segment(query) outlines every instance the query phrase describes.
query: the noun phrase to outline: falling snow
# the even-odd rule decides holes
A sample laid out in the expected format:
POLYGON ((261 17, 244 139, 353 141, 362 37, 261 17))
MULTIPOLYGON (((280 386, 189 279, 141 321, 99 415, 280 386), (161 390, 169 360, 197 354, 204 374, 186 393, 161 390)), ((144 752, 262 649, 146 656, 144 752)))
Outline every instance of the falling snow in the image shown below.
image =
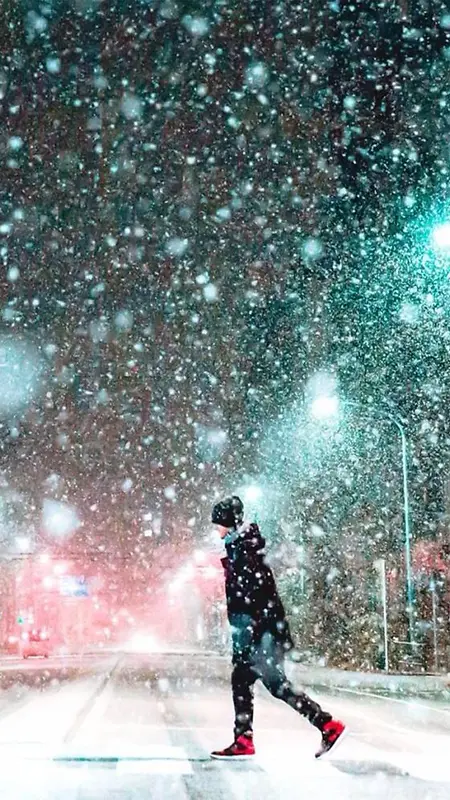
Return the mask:
POLYGON ((269 78, 269 71, 266 65, 262 63, 255 63, 248 67, 245 72, 245 81, 248 86, 252 88, 261 88, 266 84, 269 78))
POLYGON ((208 33, 209 27, 209 23, 207 19, 203 17, 195 17, 190 15, 186 15, 182 20, 182 23, 192 36, 196 36, 200 37, 204 36, 208 33))
POLYGON ((98 0, 37 4, 9 3, 0 75, 2 187, 0 214, 1 319, 0 344, 0 430, 3 457, 0 469, 1 592, 0 641, 17 611, 11 587, 18 554, 27 564, 64 563, 71 578, 85 576, 93 624, 102 642, 132 640, 141 654, 169 629, 173 638, 208 649, 228 643, 222 577, 213 572, 217 561, 203 565, 215 606, 205 602, 192 553, 211 547, 211 505, 232 492, 246 497, 248 515, 258 520, 302 656, 316 663, 362 670, 383 669, 383 621, 379 561, 385 563, 391 637, 399 643, 392 655, 392 670, 433 669, 437 635, 440 668, 450 669, 448 615, 450 584, 450 303, 449 102, 450 15, 444 3, 381 2, 237 3, 184 4, 173 0, 101 4, 98 0), (409 569, 414 583, 414 614, 420 657, 401 649, 410 632, 404 593, 409 569), (405 548, 405 525, 411 528, 411 548, 405 548), (160 591, 172 598, 161 613, 160 591))
POLYGON ((44 499, 42 515, 42 524, 49 536, 57 539, 70 536, 79 527, 80 523, 76 510, 72 507, 64 503, 47 498, 44 499))

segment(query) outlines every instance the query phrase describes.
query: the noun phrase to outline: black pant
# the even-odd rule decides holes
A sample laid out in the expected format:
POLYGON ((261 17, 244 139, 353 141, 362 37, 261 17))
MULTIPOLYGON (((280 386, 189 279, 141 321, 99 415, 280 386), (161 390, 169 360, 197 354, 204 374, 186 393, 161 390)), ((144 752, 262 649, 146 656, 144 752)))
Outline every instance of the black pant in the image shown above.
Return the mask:
POLYGON ((305 693, 295 691, 285 675, 284 664, 285 649, 282 642, 277 641, 274 635, 268 631, 255 635, 255 629, 251 619, 245 615, 236 615, 232 620, 233 662, 232 685, 235 714, 234 737, 253 731, 254 687, 256 680, 260 679, 273 696, 281 699, 305 717, 316 727, 321 729, 332 717, 305 693))

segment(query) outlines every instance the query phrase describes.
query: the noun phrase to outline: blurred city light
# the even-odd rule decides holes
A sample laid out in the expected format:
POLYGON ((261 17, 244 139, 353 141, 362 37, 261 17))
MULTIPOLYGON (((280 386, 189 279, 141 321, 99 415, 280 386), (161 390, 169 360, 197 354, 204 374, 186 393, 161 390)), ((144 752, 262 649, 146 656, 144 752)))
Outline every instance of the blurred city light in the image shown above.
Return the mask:
POLYGON ((432 242, 435 248, 441 250, 446 250, 450 251, 450 222, 446 222, 435 226, 432 230, 431 237, 432 242))
POLYGON ((179 575, 182 580, 189 580, 193 578, 195 574, 195 569, 193 564, 189 563, 187 563, 180 571, 179 575))
POLYGON ((191 563, 187 563, 178 571, 168 585, 169 592, 175 593, 181 590, 187 582, 195 577, 195 566, 191 563))
POLYGON ((126 649, 135 653, 153 653, 158 652, 161 648, 155 637, 149 634, 136 633, 131 639, 126 649))
POLYGON ((7 417, 18 412, 27 407, 42 390, 44 371, 44 363, 36 347, 26 340, 15 339, 6 335, 0 335, 0 371, 2 382, 2 391, 0 397, 0 417, 7 417))
POLYGON ((15 539, 16 545, 18 550, 23 553, 29 552, 31 544, 31 541, 29 537, 23 536, 17 536, 15 539))
POLYGON ((212 580, 216 578, 220 575, 220 571, 215 567, 212 565, 208 565, 202 568, 202 574, 204 578, 208 580, 212 580))

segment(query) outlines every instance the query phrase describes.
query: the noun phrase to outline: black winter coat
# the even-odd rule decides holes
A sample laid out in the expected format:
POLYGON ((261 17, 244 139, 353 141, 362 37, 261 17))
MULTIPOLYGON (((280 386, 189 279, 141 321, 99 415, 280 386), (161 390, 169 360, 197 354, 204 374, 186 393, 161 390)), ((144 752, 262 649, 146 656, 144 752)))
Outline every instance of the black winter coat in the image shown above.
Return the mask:
POLYGON ((272 570, 265 561, 264 553, 265 541, 256 523, 251 523, 236 530, 231 530, 225 538, 226 557, 222 558, 222 564, 224 568, 228 617, 232 625, 239 614, 251 617, 257 638, 268 630, 287 650, 293 646, 283 604, 278 593, 272 570))

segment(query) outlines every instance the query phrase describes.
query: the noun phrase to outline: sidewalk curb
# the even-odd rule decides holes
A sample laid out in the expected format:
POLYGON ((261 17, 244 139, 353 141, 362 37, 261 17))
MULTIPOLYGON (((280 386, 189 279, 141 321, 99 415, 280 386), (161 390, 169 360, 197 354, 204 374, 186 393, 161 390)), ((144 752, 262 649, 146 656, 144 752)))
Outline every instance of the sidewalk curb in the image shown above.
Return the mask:
POLYGON ((383 695, 389 694, 399 696, 419 696, 442 695, 450 698, 450 675, 408 675, 354 672, 323 667, 307 667, 287 661, 286 670, 289 678, 295 683, 325 689, 346 689, 383 695))

